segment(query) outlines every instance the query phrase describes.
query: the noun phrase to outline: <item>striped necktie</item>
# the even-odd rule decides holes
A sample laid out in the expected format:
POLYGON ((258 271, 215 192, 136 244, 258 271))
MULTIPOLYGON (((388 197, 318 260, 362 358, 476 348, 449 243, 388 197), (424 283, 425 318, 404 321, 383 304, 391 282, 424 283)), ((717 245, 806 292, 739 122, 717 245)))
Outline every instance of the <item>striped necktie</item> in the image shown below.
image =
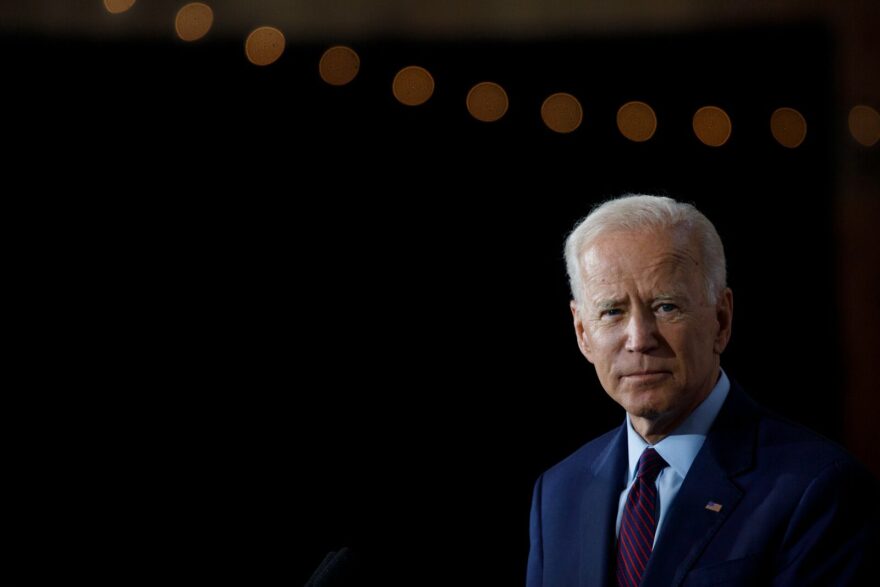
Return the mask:
POLYGON ((657 494, 655 482, 659 472, 669 464, 652 448, 646 448, 638 462, 636 478, 627 497, 623 511, 618 539, 617 570, 617 585, 623 587, 635 587, 639 585, 653 548, 657 515, 657 494))

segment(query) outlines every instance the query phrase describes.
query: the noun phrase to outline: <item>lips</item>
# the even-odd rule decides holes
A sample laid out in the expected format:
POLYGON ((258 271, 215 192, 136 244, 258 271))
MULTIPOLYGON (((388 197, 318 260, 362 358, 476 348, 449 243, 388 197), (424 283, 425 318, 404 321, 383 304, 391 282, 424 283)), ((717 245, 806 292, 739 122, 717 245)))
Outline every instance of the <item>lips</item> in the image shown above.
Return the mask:
POLYGON ((647 370, 643 371, 638 371, 629 373, 622 375, 622 378, 626 378, 638 380, 648 380, 658 378, 669 375, 670 371, 660 370, 647 370))

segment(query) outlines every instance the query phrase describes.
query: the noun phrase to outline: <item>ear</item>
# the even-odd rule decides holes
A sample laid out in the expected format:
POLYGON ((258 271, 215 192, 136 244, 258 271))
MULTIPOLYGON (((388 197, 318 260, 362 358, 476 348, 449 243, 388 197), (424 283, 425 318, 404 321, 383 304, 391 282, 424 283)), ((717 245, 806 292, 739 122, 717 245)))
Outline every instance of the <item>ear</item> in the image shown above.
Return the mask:
POLYGON ((714 352, 719 355, 723 352, 727 345, 731 335, 733 308, 733 297, 731 288, 726 288, 720 297, 716 306, 716 318, 719 328, 714 343, 714 352))
POLYGON ((579 310, 577 303, 573 300, 570 303, 570 308, 572 313, 573 321, 577 339, 578 346, 581 352, 588 361, 592 363, 591 354, 591 348, 582 318, 582 314, 579 310))

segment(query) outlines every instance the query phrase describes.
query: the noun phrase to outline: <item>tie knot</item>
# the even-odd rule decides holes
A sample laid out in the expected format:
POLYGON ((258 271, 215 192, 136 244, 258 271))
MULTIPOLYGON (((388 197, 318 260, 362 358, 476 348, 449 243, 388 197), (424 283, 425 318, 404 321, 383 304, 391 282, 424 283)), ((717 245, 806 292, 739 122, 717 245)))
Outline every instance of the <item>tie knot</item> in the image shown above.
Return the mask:
POLYGON ((650 483, 654 482, 662 469, 669 465, 653 448, 646 448, 640 457, 637 468, 637 477, 643 478, 650 483))

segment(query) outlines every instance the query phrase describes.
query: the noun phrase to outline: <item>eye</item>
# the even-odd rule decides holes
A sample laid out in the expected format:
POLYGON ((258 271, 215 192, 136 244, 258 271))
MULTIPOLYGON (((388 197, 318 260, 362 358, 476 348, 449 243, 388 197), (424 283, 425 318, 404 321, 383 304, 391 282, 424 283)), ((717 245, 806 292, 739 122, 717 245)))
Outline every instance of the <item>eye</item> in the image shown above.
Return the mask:
POLYGON ((665 314, 677 311, 678 307, 672 303, 663 303, 656 306, 656 311, 662 314, 665 314))
POLYGON ((600 316, 602 318, 609 318, 618 316, 622 314, 622 310, 615 308, 611 308, 609 309, 605 309, 601 311, 600 316))

